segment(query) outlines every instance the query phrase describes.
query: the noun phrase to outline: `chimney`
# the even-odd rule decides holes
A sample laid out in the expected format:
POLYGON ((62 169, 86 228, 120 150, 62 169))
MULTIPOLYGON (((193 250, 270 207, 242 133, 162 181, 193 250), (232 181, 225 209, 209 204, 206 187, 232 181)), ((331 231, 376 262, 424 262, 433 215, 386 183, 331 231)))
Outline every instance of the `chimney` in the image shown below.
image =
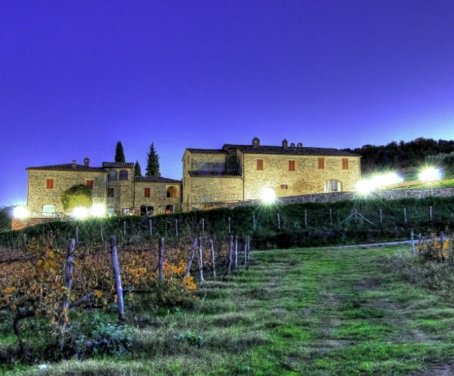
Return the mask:
POLYGON ((72 160, 72 168, 75 169, 76 169, 77 165, 76 160, 72 160))
POLYGON ((87 157, 85 157, 84 160, 84 165, 85 167, 89 167, 90 159, 87 157))
POLYGON ((282 142, 282 147, 285 149, 289 148, 288 147, 288 143, 287 139, 284 139, 282 142))
POLYGON ((260 145, 260 141, 258 137, 254 137, 252 141, 252 145, 254 148, 258 148, 260 145))

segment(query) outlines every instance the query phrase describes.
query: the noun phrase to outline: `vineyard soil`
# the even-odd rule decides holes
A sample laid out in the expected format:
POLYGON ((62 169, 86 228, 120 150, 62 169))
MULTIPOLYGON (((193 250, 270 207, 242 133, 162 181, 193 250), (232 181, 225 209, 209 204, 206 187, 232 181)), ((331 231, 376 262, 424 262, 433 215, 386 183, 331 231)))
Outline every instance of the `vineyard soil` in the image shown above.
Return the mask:
MULTIPOLYGON (((0 366, 0 374, 11 375, 34 374, 45 375, 324 375, 429 375, 431 371, 451 369, 454 357, 454 305, 441 296, 405 282, 384 266, 388 256, 409 251, 409 246, 373 248, 325 248, 254 251, 251 267, 228 279, 207 283, 200 288, 199 299, 194 308, 163 311, 157 316, 145 310, 127 313, 127 320, 134 328, 132 347, 127 355, 95 357, 84 361, 71 360, 53 364, 0 366)), ((0 343, 0 352, 9 340, 4 338, 0 343)))

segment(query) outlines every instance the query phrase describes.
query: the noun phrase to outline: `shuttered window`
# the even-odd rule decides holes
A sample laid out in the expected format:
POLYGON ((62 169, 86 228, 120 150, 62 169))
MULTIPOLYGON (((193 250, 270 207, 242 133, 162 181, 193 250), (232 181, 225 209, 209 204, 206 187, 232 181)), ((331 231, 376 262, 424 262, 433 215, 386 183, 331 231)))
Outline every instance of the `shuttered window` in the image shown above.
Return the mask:
POLYGON ((344 170, 348 170, 349 167, 348 162, 348 158, 342 158, 342 169, 344 170))
POLYGON ((288 163, 288 170, 291 171, 295 171, 296 169, 296 161, 294 160, 289 160, 288 163))
POLYGON ((256 164, 257 168, 255 169, 259 170, 263 170, 264 168, 264 166, 263 159, 257 159, 256 164))
POLYGON ((318 159, 318 169, 324 169, 325 167, 325 158, 321 157, 319 158, 318 159))

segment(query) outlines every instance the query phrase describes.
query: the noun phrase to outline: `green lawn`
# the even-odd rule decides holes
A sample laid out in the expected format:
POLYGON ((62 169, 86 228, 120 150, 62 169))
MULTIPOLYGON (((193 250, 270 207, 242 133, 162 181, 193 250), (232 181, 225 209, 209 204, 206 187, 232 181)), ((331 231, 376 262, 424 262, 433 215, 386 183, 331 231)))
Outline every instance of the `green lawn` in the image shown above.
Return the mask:
POLYGON ((128 320, 136 325, 133 348, 131 354, 118 357, 101 357, 83 361, 72 360, 50 365, 48 369, 39 371, 37 366, 8 369, 0 369, 5 375, 26 373, 47 375, 306 375, 429 375, 437 369, 444 371, 452 367, 454 356, 454 305, 441 297, 397 279, 395 275, 385 271, 383 264, 387 256, 399 252, 408 252, 407 247, 360 249, 299 249, 260 251, 253 252, 253 266, 229 280, 208 283, 200 292, 200 301, 193 310, 179 310, 154 316, 138 309, 128 313, 128 320))

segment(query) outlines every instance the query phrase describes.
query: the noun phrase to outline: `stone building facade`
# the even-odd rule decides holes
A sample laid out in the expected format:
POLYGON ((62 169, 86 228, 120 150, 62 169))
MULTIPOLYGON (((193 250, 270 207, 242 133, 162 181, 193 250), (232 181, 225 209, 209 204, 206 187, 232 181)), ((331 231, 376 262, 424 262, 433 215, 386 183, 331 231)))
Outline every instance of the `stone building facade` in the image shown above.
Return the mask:
POLYGON ((85 184, 92 192, 93 205, 100 204, 106 206, 108 214, 122 215, 127 214, 161 214, 180 210, 181 198, 181 181, 162 177, 134 177, 134 163, 103 162, 101 167, 90 167, 88 158, 84 159, 84 164, 78 164, 74 161, 68 164, 52 165, 27 168, 28 174, 28 189, 27 206, 32 216, 36 218, 44 217, 54 217, 65 213, 61 199, 63 193, 68 189, 76 185, 85 184))
POLYGON ((187 148, 183 157, 183 206, 184 210, 217 206, 221 203, 230 203, 260 199, 264 189, 273 190, 277 197, 284 197, 327 192, 352 191, 361 177, 360 166, 360 156, 337 149, 305 147, 301 144, 288 144, 287 140, 283 141, 281 146, 261 146, 259 138, 254 138, 250 145, 236 145, 226 144, 220 149, 199 149, 187 148))

